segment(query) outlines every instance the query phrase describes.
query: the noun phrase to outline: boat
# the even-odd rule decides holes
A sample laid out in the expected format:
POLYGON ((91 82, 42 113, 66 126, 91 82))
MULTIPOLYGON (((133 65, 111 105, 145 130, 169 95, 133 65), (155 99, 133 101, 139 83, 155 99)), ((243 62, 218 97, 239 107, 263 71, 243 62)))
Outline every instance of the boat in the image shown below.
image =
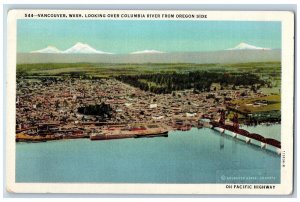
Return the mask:
POLYGON ((89 138, 91 139, 89 140, 106 140, 107 139, 105 134, 101 133, 92 133, 89 138))
POLYGON ((63 135, 59 134, 45 134, 39 135, 41 134, 31 135, 21 132, 16 134, 16 142, 44 142, 48 141, 57 140, 63 139, 63 135))
POLYGON ((122 127, 120 128, 116 128, 113 130, 103 129, 100 131, 91 133, 90 136, 90 140, 105 140, 114 139, 133 138, 152 137, 168 137, 168 130, 161 127, 152 128, 150 127, 141 127, 137 128, 137 127, 133 129, 131 128, 127 129, 122 127))
POLYGON ((83 134, 71 134, 65 135, 64 134, 63 139, 74 139, 89 138, 90 136, 90 135, 82 133, 83 134))
POLYGON ((125 130, 127 131, 121 130, 115 130, 113 131, 103 130, 100 132, 96 133, 92 133, 90 136, 90 140, 105 140, 118 139, 131 138, 135 137, 135 132, 133 131, 125 130))
POLYGON ((134 138, 144 138, 159 137, 168 137, 169 135, 168 136, 168 131, 164 131, 164 132, 153 134, 140 134, 135 136, 134 138))

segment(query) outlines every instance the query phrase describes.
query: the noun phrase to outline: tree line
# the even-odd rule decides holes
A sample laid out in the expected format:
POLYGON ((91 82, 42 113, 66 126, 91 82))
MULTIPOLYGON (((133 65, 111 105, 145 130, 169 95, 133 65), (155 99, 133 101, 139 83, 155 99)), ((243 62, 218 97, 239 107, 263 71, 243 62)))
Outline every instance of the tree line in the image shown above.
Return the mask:
POLYGON ((172 91, 189 89, 193 89, 197 91, 209 91, 212 83, 219 83, 223 86, 233 85, 234 86, 238 86, 242 85, 247 86, 251 86, 255 84, 264 85, 266 84, 265 81, 261 80, 258 75, 250 73, 222 73, 218 72, 198 71, 193 72, 183 73, 161 73, 153 74, 131 75, 122 75, 117 77, 117 79, 145 91, 148 91, 159 94, 171 93, 172 91))

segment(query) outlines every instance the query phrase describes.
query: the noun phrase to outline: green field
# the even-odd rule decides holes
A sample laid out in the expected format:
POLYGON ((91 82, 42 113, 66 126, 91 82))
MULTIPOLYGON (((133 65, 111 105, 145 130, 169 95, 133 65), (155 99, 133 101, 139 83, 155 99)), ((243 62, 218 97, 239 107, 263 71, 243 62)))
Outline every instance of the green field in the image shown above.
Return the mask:
POLYGON ((262 77, 266 77, 276 82, 280 81, 281 69, 281 62, 265 62, 261 63, 251 63, 229 64, 191 64, 187 63, 171 64, 156 64, 152 63, 142 64, 115 64, 93 63, 53 63, 31 64, 17 64, 17 76, 40 76, 44 77, 51 76, 76 75, 84 75, 96 77, 113 77, 121 75, 137 75, 141 74, 164 73, 175 73, 198 71, 208 71, 228 73, 252 73, 260 75, 262 77))
POLYGON ((281 99, 280 95, 271 95, 267 96, 264 96, 264 97, 248 99, 236 100, 232 101, 232 104, 235 104, 239 106, 239 108, 238 110, 244 113, 253 113, 271 111, 280 110, 281 106, 281 99), (255 102, 262 102, 260 101, 265 101, 266 103, 265 105, 257 106, 254 105, 255 102))
POLYGON ((260 122, 280 122, 281 118, 281 98, 279 94, 275 95, 270 95, 259 98, 246 99, 236 100, 231 101, 231 103, 236 105, 240 107, 236 108, 230 108, 227 118, 231 120, 236 112, 238 113, 239 121, 242 123, 252 124, 256 124, 260 122), (259 106, 254 106, 253 104, 259 102, 264 102, 267 104, 259 106))

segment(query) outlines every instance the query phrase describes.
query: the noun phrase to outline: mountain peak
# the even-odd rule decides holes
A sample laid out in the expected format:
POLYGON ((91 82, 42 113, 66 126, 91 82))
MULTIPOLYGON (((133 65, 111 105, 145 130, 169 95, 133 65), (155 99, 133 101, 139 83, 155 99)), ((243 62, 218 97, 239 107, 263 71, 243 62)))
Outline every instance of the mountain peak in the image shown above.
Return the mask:
POLYGON ((32 51, 30 52, 33 53, 61 53, 62 51, 53 46, 49 45, 46 47, 46 48, 38 50, 32 51))
POLYGON ((129 54, 153 54, 160 53, 164 53, 164 52, 156 50, 144 50, 140 51, 132 52, 129 54))
POLYGON ((84 46, 89 45, 81 42, 78 42, 74 45, 77 46, 84 46))
POLYGON ((43 49, 38 50, 34 51, 31 51, 31 53, 55 53, 72 54, 113 54, 111 53, 105 52, 97 50, 89 45, 81 42, 77 42, 77 43, 68 49, 67 49, 63 51, 60 50, 55 47, 50 45, 43 49))
POLYGON ((77 42, 75 45, 68 49, 62 52, 65 53, 86 54, 110 54, 112 53, 102 52, 104 51, 99 51, 87 44, 81 42, 77 42))
POLYGON ((237 46, 236 46, 233 48, 226 49, 229 50, 272 50, 269 48, 265 48, 252 45, 248 44, 244 42, 239 43, 237 46))

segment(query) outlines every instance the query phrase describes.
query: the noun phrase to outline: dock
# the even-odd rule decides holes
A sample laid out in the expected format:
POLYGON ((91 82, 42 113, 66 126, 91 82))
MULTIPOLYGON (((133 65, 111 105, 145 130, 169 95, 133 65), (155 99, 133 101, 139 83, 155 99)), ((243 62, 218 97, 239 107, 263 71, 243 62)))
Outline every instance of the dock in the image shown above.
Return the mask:
POLYGON ((108 127, 101 130, 96 133, 92 133, 90 136, 90 140, 103 140, 116 139, 133 138, 154 137, 168 137, 168 131, 169 131, 166 126, 153 124, 146 125, 148 124, 143 124, 133 127, 108 127))
POLYGON ((144 123, 120 124, 111 124, 100 127, 98 124, 92 123, 87 124, 90 125, 84 124, 85 128, 78 127, 81 125, 68 128, 60 128, 56 125, 50 124, 51 125, 44 124, 41 126, 21 129, 16 131, 16 142, 43 142, 55 140, 70 139, 77 139, 88 138, 91 140, 106 140, 117 139, 132 138, 155 137, 168 137, 168 132, 172 130, 173 128, 164 124, 144 123))
POLYGON ((175 130, 185 131, 189 130, 193 127, 201 128, 204 127, 213 129, 221 133, 245 142, 276 153, 281 155, 281 142, 271 138, 267 138, 260 134, 252 133, 238 127, 238 123, 226 124, 223 117, 219 122, 205 117, 197 123, 192 124, 177 120, 172 124, 155 123, 137 122, 129 124, 127 123, 106 123, 107 125, 101 122, 90 122, 67 128, 60 128, 58 124, 41 124, 36 127, 32 127, 16 131, 16 142, 43 142, 55 140, 88 138, 93 141, 96 140, 106 140, 130 138, 139 138, 162 137, 168 137, 168 132, 175 130))

